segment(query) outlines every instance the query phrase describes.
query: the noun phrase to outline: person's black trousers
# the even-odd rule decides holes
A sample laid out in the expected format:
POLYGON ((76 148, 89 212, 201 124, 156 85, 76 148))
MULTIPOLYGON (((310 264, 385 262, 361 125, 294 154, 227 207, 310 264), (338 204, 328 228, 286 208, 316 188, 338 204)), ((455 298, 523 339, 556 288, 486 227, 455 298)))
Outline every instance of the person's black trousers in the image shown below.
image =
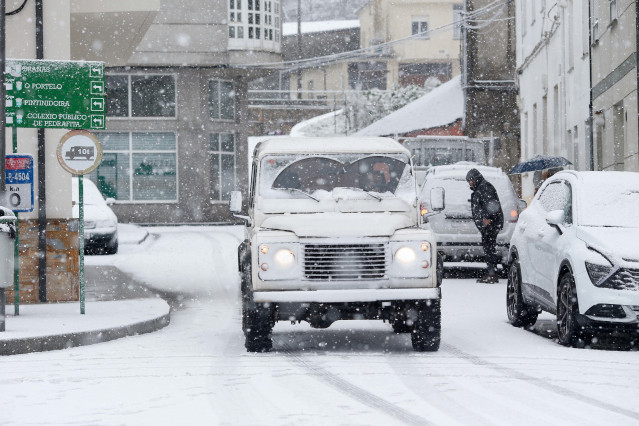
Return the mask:
POLYGON ((501 262, 501 256, 498 255, 496 251, 496 240, 500 229, 491 228, 487 228, 481 231, 482 240, 482 244, 484 251, 485 257, 485 261, 488 267, 487 270, 488 273, 495 273, 497 270, 497 264, 501 262))

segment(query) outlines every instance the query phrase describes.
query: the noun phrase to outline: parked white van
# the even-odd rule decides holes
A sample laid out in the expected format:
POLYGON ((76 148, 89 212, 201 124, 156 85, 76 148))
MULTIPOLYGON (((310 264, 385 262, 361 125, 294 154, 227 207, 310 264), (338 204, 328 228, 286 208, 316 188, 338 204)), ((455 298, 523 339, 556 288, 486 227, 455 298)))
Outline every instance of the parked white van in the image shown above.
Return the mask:
POLYGON ((424 213, 430 211, 429 198, 432 189, 440 187, 445 189, 445 207, 442 213, 428 218, 428 222, 423 225, 426 229, 433 231, 438 242, 438 250, 444 257, 444 261, 482 261, 484 256, 483 248, 481 242, 481 236, 473 220, 470 206, 471 190, 465 177, 470 169, 475 168, 494 186, 498 194, 502 207, 504 219, 504 226, 497 238, 496 252, 502 257, 503 272, 507 271, 508 256, 510 240, 521 211, 526 207, 526 203, 518 198, 508 176, 499 168, 483 166, 470 162, 460 162, 452 165, 434 166, 427 170, 420 193, 420 207, 424 213))

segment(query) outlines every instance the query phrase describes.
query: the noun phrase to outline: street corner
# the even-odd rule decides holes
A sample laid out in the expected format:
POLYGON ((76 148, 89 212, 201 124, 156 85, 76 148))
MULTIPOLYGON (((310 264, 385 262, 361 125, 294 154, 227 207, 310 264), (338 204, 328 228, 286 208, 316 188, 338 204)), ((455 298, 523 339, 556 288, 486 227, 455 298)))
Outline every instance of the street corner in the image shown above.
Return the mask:
POLYGON ((7 305, 6 330, 0 334, 0 355, 9 355, 56 350, 105 342, 125 337, 154 332, 166 327, 170 322, 170 307, 161 297, 100 302, 87 302, 85 315, 80 314, 80 303, 68 303, 33 305, 22 305, 18 316, 8 314, 13 311, 13 305, 7 305))

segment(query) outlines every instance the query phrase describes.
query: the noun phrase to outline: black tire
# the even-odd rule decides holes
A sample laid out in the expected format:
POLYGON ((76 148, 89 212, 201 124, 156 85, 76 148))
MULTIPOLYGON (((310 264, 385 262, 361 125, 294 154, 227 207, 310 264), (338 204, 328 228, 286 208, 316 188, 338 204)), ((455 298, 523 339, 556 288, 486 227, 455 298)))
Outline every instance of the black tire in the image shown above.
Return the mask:
POLYGON ((273 326, 273 309, 270 304, 258 303, 252 303, 247 307, 246 318, 245 341, 245 347, 248 352, 269 352, 272 348, 272 339, 271 335, 273 326))
POLYGON ((242 257, 239 258, 240 266, 240 276, 242 292, 242 330, 245 336, 246 336, 248 325, 248 319, 249 306, 251 302, 252 297, 250 292, 250 288, 252 287, 250 282, 251 278, 251 270, 250 263, 245 261, 242 257))
POLYGON ((437 285, 439 288, 442 284, 443 280, 444 268, 444 264, 443 255, 439 252, 438 251, 436 262, 437 262, 436 267, 436 273, 437 285))
POLYGON ((514 260, 511 265, 509 271, 507 285, 507 295, 506 299, 507 307, 507 313, 509 321, 513 326, 518 327, 531 328, 535 323, 538 316, 538 309, 525 303, 522 296, 521 287, 521 273, 518 260, 514 260))
POLYGON ((418 302, 416 306, 417 310, 415 317, 416 317, 411 336, 412 344, 414 351, 421 352, 433 352, 439 349, 441 337, 441 305, 440 300, 429 300, 431 301, 418 302))
POLYGON ((557 305, 557 322, 558 340, 561 345, 582 348, 592 340, 583 331, 576 320, 579 313, 579 307, 575 284, 572 274, 568 272, 563 275, 560 280, 559 287, 557 305))

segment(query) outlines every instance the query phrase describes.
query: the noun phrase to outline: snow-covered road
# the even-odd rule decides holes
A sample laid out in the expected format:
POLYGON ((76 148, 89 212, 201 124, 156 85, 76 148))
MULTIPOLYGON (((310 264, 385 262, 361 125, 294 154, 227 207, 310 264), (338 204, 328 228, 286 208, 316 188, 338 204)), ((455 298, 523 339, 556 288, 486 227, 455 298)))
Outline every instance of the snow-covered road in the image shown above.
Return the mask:
POLYGON ((242 230, 230 227, 179 227, 150 229, 155 235, 138 248, 123 246, 120 255, 88 258, 87 263, 109 263, 168 293, 184 295, 181 305, 171 314, 171 324, 158 332, 70 350, 3 357, 0 378, 0 425, 57 424, 154 424, 234 425, 325 424, 365 425, 378 424, 639 424, 639 352, 563 348, 544 334, 555 326, 550 316, 541 316, 539 334, 510 327, 505 318, 505 280, 496 285, 479 285, 470 279, 445 279, 443 286, 443 319, 442 348, 436 353, 413 353, 409 336, 393 334, 390 325, 381 322, 341 321, 324 330, 311 329, 307 324, 278 323, 274 330, 274 351, 266 354, 251 354, 244 352, 235 266, 236 248, 242 230))

